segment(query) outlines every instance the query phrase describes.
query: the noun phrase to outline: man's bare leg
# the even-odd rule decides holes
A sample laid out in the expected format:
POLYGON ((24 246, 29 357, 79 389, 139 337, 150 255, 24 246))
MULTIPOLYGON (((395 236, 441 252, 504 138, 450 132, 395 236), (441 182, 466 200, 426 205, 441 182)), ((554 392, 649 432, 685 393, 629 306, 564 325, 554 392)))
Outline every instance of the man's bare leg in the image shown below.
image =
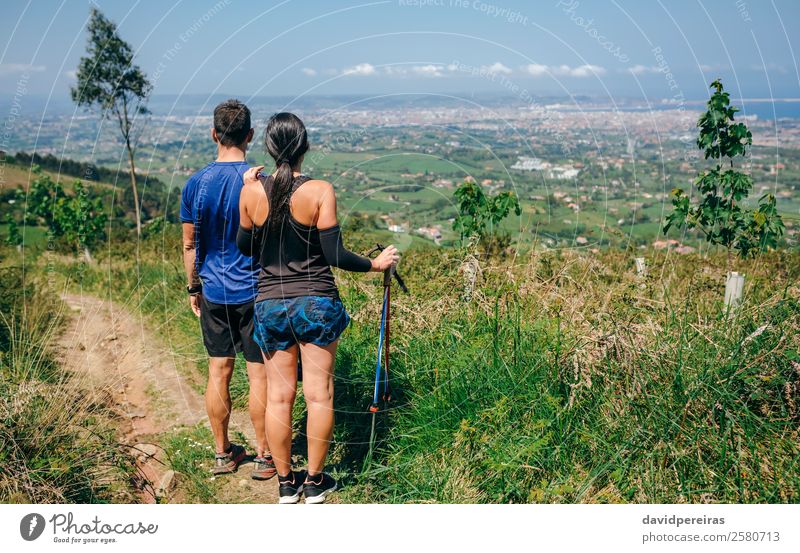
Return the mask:
POLYGON ((267 382, 266 368, 264 363, 246 362, 250 389, 248 404, 249 412, 256 436, 257 446, 257 456, 262 457, 270 453, 266 432, 266 426, 267 382))
POLYGON ((205 398, 207 412, 214 437, 216 453, 220 455, 226 453, 230 447, 230 443, 228 435, 228 428, 231 410, 231 401, 229 391, 229 386, 234 366, 234 358, 218 357, 212 357, 209 361, 209 375, 205 398))

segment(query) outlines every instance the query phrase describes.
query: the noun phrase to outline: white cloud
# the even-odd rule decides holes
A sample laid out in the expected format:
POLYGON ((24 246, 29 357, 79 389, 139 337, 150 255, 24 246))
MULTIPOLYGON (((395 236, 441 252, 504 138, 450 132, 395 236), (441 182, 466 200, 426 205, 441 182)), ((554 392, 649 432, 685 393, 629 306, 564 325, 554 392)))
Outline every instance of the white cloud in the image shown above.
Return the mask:
POLYGON ((589 64, 585 64, 571 69, 569 71, 569 76, 578 77, 588 77, 594 75, 601 75, 605 73, 605 69, 599 66, 589 64))
POLYGON ((42 72, 46 70, 46 67, 42 65, 38 65, 14 63, 5 63, 0 65, 0 75, 7 75, 21 73, 27 73, 42 72))
POLYGON ((656 73, 661 72, 660 68, 656 66, 648 66, 637 64, 627 69, 633 74, 638 75, 648 73, 656 73))
POLYGON ((431 64, 426 65, 418 66, 413 66, 412 70, 415 74, 423 76, 436 77, 442 77, 443 75, 442 71, 443 67, 431 64))
POLYGON ((606 70, 602 67, 589 64, 573 67, 564 64, 556 66, 548 66, 540 64, 528 64, 521 69, 529 74, 537 77, 550 74, 556 76, 580 77, 579 78, 605 74, 606 70))
POLYGON ((782 65, 778 64, 774 62, 770 62, 765 65, 751 65, 750 69, 754 71, 765 72, 763 71, 771 72, 775 72, 779 73, 784 74, 788 73, 787 69, 782 65))
POLYGON ((456 71, 457 67, 453 64, 448 65, 440 64, 408 65, 389 65, 379 68, 367 63, 363 63, 355 66, 338 71, 334 70, 327 70, 328 74, 345 76, 349 75, 364 76, 370 76, 382 74, 391 77, 403 78, 412 77, 430 77, 437 78, 444 77, 449 73, 456 71))
POLYGON ((64 72, 64 75, 69 79, 73 80, 77 79, 77 71, 75 70, 69 70, 64 72))
POLYGON ((400 66, 387 66, 382 69, 384 73, 389 76, 401 77, 406 76, 408 72, 407 68, 400 66))
POLYGON ((301 69, 301 70, 304 75, 312 77, 316 75, 317 71, 316 70, 312 68, 305 67, 301 69))
MULTIPOLYGON (((416 65, 410 65, 402 64, 377 67, 369 63, 362 63, 339 70, 331 69, 322 70, 321 73, 327 75, 352 76, 376 76, 383 75, 398 78, 411 78, 418 77, 441 78, 455 75, 464 69, 456 63, 432 63, 416 65)), ((592 65, 585 65, 572 68, 565 65, 559 66, 549 66, 532 64, 522 67, 523 71, 535 76, 547 73, 580 77, 588 76, 593 72, 600 74, 605 73, 605 69, 601 67, 592 65)), ((514 73, 511 68, 498 61, 491 64, 476 66, 475 72, 479 70, 481 75, 508 75, 514 73)), ((318 71, 303 67, 302 72, 309 76, 316 75, 318 71)))
POLYGON ((481 66, 480 70, 489 74, 508 74, 513 73, 511 69, 499 62, 495 62, 495 63, 489 66, 481 66))
POLYGON ((700 64, 699 67, 700 70, 705 73, 709 72, 714 73, 722 71, 725 71, 729 70, 729 66, 725 64, 700 64))
POLYGON ((367 76, 373 75, 377 72, 374 66, 368 63, 361 63, 346 69, 342 73, 342 75, 367 76))
POLYGON ((523 70, 530 74, 534 76, 541 76, 547 74, 549 70, 546 65, 536 64, 530 64, 522 68, 523 70))

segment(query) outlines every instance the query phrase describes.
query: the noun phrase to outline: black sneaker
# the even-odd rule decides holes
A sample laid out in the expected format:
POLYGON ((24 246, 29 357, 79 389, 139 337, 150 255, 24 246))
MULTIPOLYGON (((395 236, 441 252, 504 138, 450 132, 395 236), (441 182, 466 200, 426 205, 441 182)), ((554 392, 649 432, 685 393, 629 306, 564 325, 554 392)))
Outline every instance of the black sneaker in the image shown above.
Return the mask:
POLYGON ((278 475, 279 487, 279 504, 295 504, 299 502, 300 496, 304 488, 304 481, 306 477, 306 471, 302 471, 296 472, 292 471, 289 475, 285 476, 278 475))
POLYGON ((305 497, 305 503, 310 504, 317 504, 324 503, 327 495, 337 489, 337 481, 328 474, 323 472, 312 477, 310 475, 306 477, 303 489, 303 493, 305 497))

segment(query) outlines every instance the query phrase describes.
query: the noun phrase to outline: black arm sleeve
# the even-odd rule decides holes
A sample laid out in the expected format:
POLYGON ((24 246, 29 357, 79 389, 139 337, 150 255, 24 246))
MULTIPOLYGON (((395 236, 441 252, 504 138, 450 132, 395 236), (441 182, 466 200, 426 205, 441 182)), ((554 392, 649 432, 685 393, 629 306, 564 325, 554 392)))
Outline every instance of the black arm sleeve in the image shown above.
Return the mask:
POLYGON ((369 272, 373 264, 370 259, 353 253, 346 249, 343 244, 340 227, 337 225, 333 227, 319 231, 320 238, 320 242, 324 256, 328 264, 346 270, 356 272, 369 272))
POLYGON ((254 249, 253 229, 245 229, 239 225, 236 238, 236 244, 243 255, 248 256, 252 256, 255 248, 254 249))

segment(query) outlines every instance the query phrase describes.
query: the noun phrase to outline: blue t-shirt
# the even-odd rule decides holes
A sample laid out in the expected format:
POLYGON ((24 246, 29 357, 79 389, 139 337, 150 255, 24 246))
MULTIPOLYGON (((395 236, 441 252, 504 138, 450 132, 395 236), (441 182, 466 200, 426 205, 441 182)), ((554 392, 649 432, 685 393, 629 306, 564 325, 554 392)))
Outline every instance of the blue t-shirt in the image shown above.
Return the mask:
POLYGON ((188 179, 182 193, 180 216, 182 222, 195 224, 196 266, 203 285, 203 294, 209 302, 221 304, 241 304, 254 300, 257 290, 258 262, 255 258, 244 256, 238 249, 236 239, 239 223, 239 198, 243 183, 243 174, 249 167, 246 162, 218 162, 214 161, 188 179))

